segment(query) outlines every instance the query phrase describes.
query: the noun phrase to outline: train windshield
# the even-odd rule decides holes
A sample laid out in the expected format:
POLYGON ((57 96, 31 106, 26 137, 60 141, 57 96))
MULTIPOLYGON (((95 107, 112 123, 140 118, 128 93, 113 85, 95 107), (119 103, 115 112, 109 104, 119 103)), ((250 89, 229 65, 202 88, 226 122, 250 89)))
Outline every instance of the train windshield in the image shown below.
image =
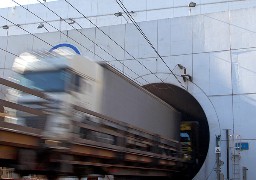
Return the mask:
POLYGON ((52 92, 63 92, 65 91, 67 86, 69 83, 71 78, 69 77, 71 76, 69 72, 65 70, 61 69, 63 70, 45 71, 39 71, 27 72, 23 74, 23 78, 21 80, 22 85, 23 85, 29 88, 36 89, 41 91, 52 92))
POLYGON ((182 142, 186 142, 190 141, 190 137, 188 133, 184 132, 182 132, 180 133, 181 141, 182 142))

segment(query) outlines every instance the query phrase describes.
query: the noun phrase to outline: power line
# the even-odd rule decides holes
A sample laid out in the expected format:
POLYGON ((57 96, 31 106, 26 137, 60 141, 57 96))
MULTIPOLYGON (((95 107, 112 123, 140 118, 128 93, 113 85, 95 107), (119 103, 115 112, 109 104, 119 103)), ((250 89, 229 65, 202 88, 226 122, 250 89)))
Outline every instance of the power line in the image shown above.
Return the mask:
MULTIPOLYGON (((70 37, 66 34, 64 33, 60 30, 49 23, 34 13, 27 8, 20 4, 14 0, 12 0, 13 2, 17 4, 21 7, 35 16, 41 20, 45 23, 47 24, 59 32, 72 40, 87 50, 92 53, 93 53, 92 51, 84 46, 80 43, 74 39, 70 37)), ((66 20, 65 20, 60 17, 62 21, 63 19, 66 23, 66 20)), ((100 56, 99 58, 101 58, 100 56)))
MULTIPOLYGON (((63 0, 68 4, 80 14, 93 25, 101 32, 106 36, 118 46, 125 52, 130 56, 142 66, 158 79, 163 83, 165 82, 161 79, 153 72, 138 60, 126 50, 111 37, 102 30, 94 23, 87 17, 82 13, 74 6, 67 0, 63 0)), ((36 1, 40 2, 42 4, 39 0, 36 1)), ((44 4, 43 5, 46 7, 44 4)), ((183 85, 182 86, 185 88, 183 85)), ((147 83, 149 83, 148 81, 147 83)))
POLYGON ((0 51, 1 50, 10 54, 14 56, 19 57, 19 56, 14 53, 11 52, 7 50, 0 47, 0 51))
MULTIPOLYGON (((83 36, 87 38, 87 39, 93 43, 102 50, 117 61, 132 72, 138 76, 140 75, 138 74, 130 68, 123 63, 121 62, 111 54, 105 50, 105 49, 100 46, 95 42, 88 37, 79 30, 76 28, 66 20, 60 16, 55 12, 44 4, 38 0, 37 0, 38 2, 54 14, 60 18, 60 20, 62 20, 66 23, 72 27, 83 36)), ((106 62, 108 62, 108 61, 98 55, 94 52, 95 55, 101 59, 106 62)), ((76 41, 74 42, 76 42, 80 45, 85 48, 92 53, 93 53, 93 52, 76 41)), ((146 79, 142 78, 146 83, 149 83, 146 79)), ((80 24, 76 22, 79 26, 81 28, 83 27, 80 24)), ((65 34, 63 35, 66 35, 69 39, 70 37, 65 34)), ((61 32, 63 34, 60 30, 57 31, 61 32)), ((43 20, 43 21, 47 23, 47 22, 43 20)), ((11 0, 13 1, 15 0, 11 0)))
MULTIPOLYGON (((121 1, 116 0, 116 1, 125 13, 127 16, 132 22, 137 29, 148 43, 151 47, 164 63, 173 75, 182 86, 182 84, 181 83, 173 72, 165 62, 160 55, 156 49, 147 37, 140 27, 130 14, 129 12, 121 1)), ((203 94, 207 97, 211 104, 213 108, 216 115, 218 121, 219 129, 221 132, 221 127, 219 118, 216 110, 215 107, 210 99, 200 86, 199 86, 195 83, 191 81, 192 83, 193 84, 201 90, 203 94)), ((213 171, 215 166, 215 164, 207 178, 208 179, 213 171)))
POLYGON ((50 46, 53 47, 53 45, 52 45, 39 37, 31 33, 25 29, 20 26, 20 25, 13 22, 9 20, 1 15, 0 16, 0 17, 4 19, 12 24, 17 27, 21 29, 34 37, 40 40, 50 46))
MULTIPOLYGON (((89 51, 93 53, 91 50, 87 48, 80 43, 65 34, 58 29, 53 26, 52 25, 41 18, 34 13, 32 12, 27 8, 26 8, 20 4, 13 0, 13 2, 14 2, 38 18, 52 27, 58 31, 74 41, 75 42, 89 51)), ((0 16, 4 19, 28 33, 33 36, 47 44, 52 47, 53 47, 53 45, 49 43, 44 40, 33 34, 21 27, 20 26, 19 24, 16 24, 7 19, 2 16, 0 16)), ((98 26, 88 19, 91 23, 95 25, 95 27, 105 34, 106 35, 120 47, 124 50, 130 55, 132 55, 127 51, 115 41, 108 35, 98 27, 98 26)), ((153 75, 157 77, 158 79, 164 83, 163 80, 162 80, 154 73, 139 61, 133 57, 136 61, 146 69, 153 75)), ((75 28, 78 32, 82 34, 92 42, 102 49, 105 52, 109 55, 113 57, 113 58, 117 60, 116 58, 109 53, 94 42, 89 38, 87 37, 80 31, 75 28)), ((48 9, 53 13, 58 16, 55 12, 46 6, 41 2, 38 0, 37 1, 48 9)), ((140 76, 139 75, 127 66, 124 64, 118 61, 120 63, 124 65, 125 67, 138 76, 140 76)), ((77 10, 74 6, 67 1, 65 0, 65 1, 78 11, 81 15, 82 14, 81 12, 77 10)), ((105 59, 99 56, 95 53, 94 54, 97 56, 101 59, 107 62, 105 59)), ((66 23, 70 25, 67 21, 59 16, 61 20, 65 21, 66 23)), ((145 82, 149 83, 148 81, 143 78, 142 78, 145 82)), ((71 25, 73 28, 75 27, 71 25)), ((80 25, 79 26, 82 28, 80 25)))
POLYGON ((134 25, 144 38, 147 42, 157 55, 162 61, 168 69, 173 75, 175 78, 184 89, 186 89, 181 82, 173 72, 167 64, 163 59, 159 53, 151 42, 146 35, 142 30, 140 27, 130 14, 129 12, 124 5, 120 0, 116 0, 116 1, 121 8, 125 13, 130 20, 131 20, 134 25))
MULTIPOLYGON (((31 11, 27 8, 20 4, 14 0, 11 0, 14 2, 24 9, 32 14, 41 20, 45 23, 46 23, 53 28, 64 35, 72 40, 84 48, 92 53, 93 53, 92 51, 84 46, 80 43, 78 42, 74 39, 64 33, 60 30, 56 28, 46 21, 44 20, 40 17, 31 11)), ((64 21, 71 26, 81 34, 89 40, 95 44, 107 53, 114 58, 113 56, 104 49, 99 46, 99 45, 94 42, 89 38, 82 33, 72 25, 65 20, 65 19, 61 17, 56 13, 49 8, 39 1, 37 1, 43 5, 49 10, 57 16, 62 20, 64 21)), ((106 61, 106 60, 102 58, 96 54, 94 54, 103 60, 106 61)), ((82 28, 78 23, 77 24, 82 28)))
MULTIPOLYGON (((92 51, 84 46, 80 43, 78 42, 74 39, 70 37, 53 26, 52 25, 41 18, 27 8, 18 3, 14 0, 11 0, 14 2, 24 9, 32 14, 41 20, 49 25, 53 28, 61 33, 71 39, 75 42, 77 43, 89 51, 93 53, 92 51)), ((53 47, 53 45, 39 37, 35 35, 23 28, 18 24, 15 23, 0 15, 0 17, 11 23, 13 25, 19 28, 36 38, 50 46, 53 47)), ((138 74, 131 69, 125 65, 123 64, 124 66, 132 72, 136 74, 138 77, 138 74)), ((95 53, 94 53, 95 55, 104 61, 108 62, 105 59, 95 53)), ((19 56, 9 51, 6 50, 4 51, 15 56, 19 57, 19 56)), ((148 83, 148 81, 143 78, 144 81, 148 83)), ((64 21, 67 23, 69 22, 64 21)), ((3 50, 2 47, 1 50, 3 50)), ((122 64, 121 61, 120 63, 122 64)))
POLYGON ((226 21, 215 18, 208 15, 203 14, 202 16, 204 16, 210 19, 212 19, 216 21, 223 22, 221 23, 236 27, 237 28, 247 31, 251 33, 254 33, 255 35, 256 31, 250 30, 246 28, 239 26, 235 24, 229 23, 231 22, 226 22, 226 21))

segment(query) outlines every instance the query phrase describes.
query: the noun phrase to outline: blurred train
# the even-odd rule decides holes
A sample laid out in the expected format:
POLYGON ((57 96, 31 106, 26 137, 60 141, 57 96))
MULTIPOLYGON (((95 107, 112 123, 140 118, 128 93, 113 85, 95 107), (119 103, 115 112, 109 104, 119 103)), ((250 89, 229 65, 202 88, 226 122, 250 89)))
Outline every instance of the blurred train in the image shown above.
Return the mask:
MULTIPOLYGON (((99 64, 87 58, 64 51, 59 51, 52 52, 26 52, 21 54, 14 62, 13 69, 21 75, 20 82, 24 86, 45 92, 54 102, 48 109, 50 113, 46 116, 42 117, 37 117, 24 113, 18 112, 19 123, 25 125, 36 128, 40 128, 44 130, 44 137, 49 139, 58 140, 69 140, 75 130, 70 120, 74 119, 78 121, 82 121, 89 117, 83 117, 78 113, 74 113, 71 105, 76 105, 107 116, 170 139, 180 141, 180 126, 181 114, 169 105, 144 89, 128 78, 110 66, 104 63, 99 64)), ((24 94, 18 98, 18 103, 34 108, 39 109, 46 108, 42 106, 45 100, 28 94, 24 94)))

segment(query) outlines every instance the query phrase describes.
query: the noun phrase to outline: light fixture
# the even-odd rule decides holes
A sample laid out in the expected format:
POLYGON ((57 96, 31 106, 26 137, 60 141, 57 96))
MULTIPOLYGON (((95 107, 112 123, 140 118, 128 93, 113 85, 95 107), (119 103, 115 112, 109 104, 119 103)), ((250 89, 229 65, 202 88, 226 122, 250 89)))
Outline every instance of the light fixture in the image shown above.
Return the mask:
POLYGON ((180 76, 182 77, 184 82, 189 81, 193 82, 191 81, 193 80, 191 75, 187 74, 186 69, 186 67, 182 66, 184 65, 178 64, 177 65, 182 71, 183 69, 183 74, 180 76))
POLYGON ((7 25, 2 26, 3 29, 9 29, 9 26, 7 25))
POLYGON ((193 82, 192 81, 192 76, 191 76, 187 74, 184 74, 180 76, 182 77, 184 82, 189 81, 193 82))
POLYGON ((180 64, 177 64, 180 69, 184 69, 184 66, 180 64))
POLYGON ((189 7, 195 7, 196 5, 196 3, 191 1, 189 4, 189 7))
POLYGON ((183 69, 183 73, 186 74, 186 68, 182 65, 181 64, 177 64, 180 69, 183 69))
POLYGON ((116 16, 117 17, 122 16, 122 12, 118 12, 113 14, 116 16))
POLYGON ((74 20, 70 18, 67 20, 67 22, 70 26, 71 25, 75 23, 75 20, 74 20))
POLYGON ((44 25, 45 24, 41 23, 36 27, 39 29, 44 27, 44 25))

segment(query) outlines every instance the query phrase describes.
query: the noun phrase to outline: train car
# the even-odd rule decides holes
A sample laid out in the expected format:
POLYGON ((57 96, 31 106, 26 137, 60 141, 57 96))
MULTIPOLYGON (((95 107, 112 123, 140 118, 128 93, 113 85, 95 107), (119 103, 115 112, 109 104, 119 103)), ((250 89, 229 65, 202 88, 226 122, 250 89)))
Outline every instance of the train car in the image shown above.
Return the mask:
MULTIPOLYGON (((175 140, 179 141, 180 136, 179 132, 180 120, 180 113, 173 108, 126 77, 113 68, 106 64, 99 64, 93 61, 88 58, 62 51, 57 52, 26 52, 21 54, 14 62, 13 69, 21 75, 20 79, 20 83, 25 86, 43 91, 55 102, 51 109, 52 113, 46 117, 40 117, 37 122, 34 117, 27 114, 19 114, 18 116, 22 123, 32 127, 41 126, 45 131, 45 136, 54 139, 67 139, 74 130, 70 122, 74 115, 70 104, 74 104, 118 120, 159 135, 175 140)), ((39 108, 43 100, 29 95, 22 95, 18 100, 19 103, 35 108, 39 108)))

